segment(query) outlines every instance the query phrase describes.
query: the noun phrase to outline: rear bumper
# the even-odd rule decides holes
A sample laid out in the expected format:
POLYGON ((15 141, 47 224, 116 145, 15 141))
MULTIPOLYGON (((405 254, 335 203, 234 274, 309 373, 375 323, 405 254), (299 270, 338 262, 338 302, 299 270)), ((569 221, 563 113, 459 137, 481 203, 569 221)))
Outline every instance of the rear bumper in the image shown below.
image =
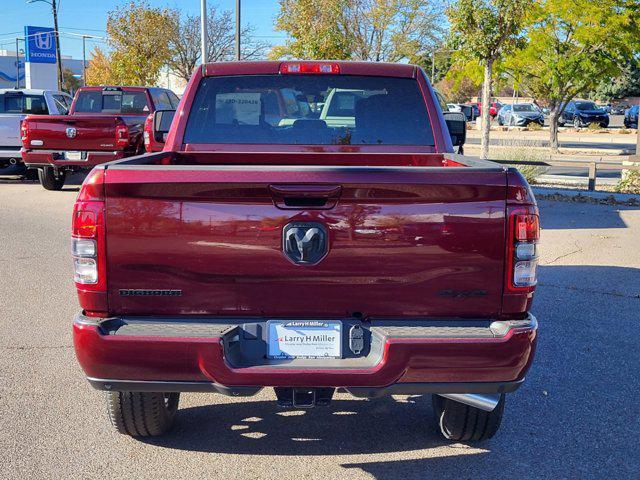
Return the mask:
POLYGON ((97 165, 124 158, 133 154, 128 154, 124 151, 89 151, 83 152, 84 160, 64 160, 64 151, 42 150, 28 150, 22 149, 21 154, 23 162, 29 167, 35 167, 52 166, 61 167, 70 166, 91 168, 97 165))
POLYGON ((16 147, 18 148, 0 148, 0 159, 5 159, 7 160, 13 158, 17 159, 21 159, 21 152, 20 147, 16 147))
POLYGON ((372 397, 388 394, 451 393, 502 393, 515 390, 522 382, 533 360, 537 331, 536 318, 530 315, 526 320, 493 322, 481 320, 482 326, 468 326, 472 322, 462 320, 376 321, 361 324, 370 332, 371 346, 366 354, 338 360, 261 360, 243 358, 239 344, 250 337, 262 320, 248 318, 244 324, 207 319, 127 318, 97 319, 77 315, 74 322, 74 342, 77 358, 92 385, 98 389, 141 391, 211 391, 233 395, 253 395, 264 387, 336 387, 345 389, 357 396, 372 397))

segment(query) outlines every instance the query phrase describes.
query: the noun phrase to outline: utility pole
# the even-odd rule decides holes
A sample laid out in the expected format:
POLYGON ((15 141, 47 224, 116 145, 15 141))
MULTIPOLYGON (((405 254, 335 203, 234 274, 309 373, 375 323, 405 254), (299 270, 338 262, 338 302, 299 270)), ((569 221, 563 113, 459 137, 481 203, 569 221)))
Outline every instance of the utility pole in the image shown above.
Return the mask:
POLYGON ((58 90, 61 90, 63 82, 62 65, 62 61, 60 51, 60 39, 58 27, 58 21, 56 0, 27 0, 27 3, 43 2, 51 5, 53 14, 54 26, 54 34, 56 45, 56 49, 58 76, 58 90))
POLYGON ((201 21, 201 57, 203 67, 207 62, 207 46, 208 42, 207 25, 207 15, 206 0, 201 0, 201 13, 200 17, 201 21))
POLYGON ((83 59, 82 70, 83 86, 86 86, 86 38, 91 38, 87 35, 82 34, 82 45, 83 59))
POLYGON ((16 89, 20 88, 20 82, 19 77, 20 73, 19 56, 19 38, 16 37, 16 89))
POLYGON ((54 24, 54 29, 56 44, 57 65, 58 69, 58 90, 61 90, 63 85, 63 79, 62 60, 60 50, 60 39, 58 27, 58 20, 57 11, 56 0, 52 0, 51 6, 52 5, 54 24))
POLYGON ((239 61, 241 60, 241 0, 236 0, 236 35, 235 39, 236 49, 236 60, 239 61))

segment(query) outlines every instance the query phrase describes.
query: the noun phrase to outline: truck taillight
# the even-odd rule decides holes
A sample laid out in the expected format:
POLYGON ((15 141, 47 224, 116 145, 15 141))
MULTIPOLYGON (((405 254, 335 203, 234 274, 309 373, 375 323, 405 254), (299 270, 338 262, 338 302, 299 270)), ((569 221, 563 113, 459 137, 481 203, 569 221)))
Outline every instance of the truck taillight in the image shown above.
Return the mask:
POLYGON ((20 124, 21 140, 25 148, 28 148, 28 141, 29 131, 28 122, 25 120, 21 120, 20 124))
POLYGON ((145 149, 148 153, 152 151, 152 147, 151 142, 152 136, 153 114, 150 114, 145 121, 144 125, 143 134, 145 149))
POLYGON ((86 314, 103 315, 106 311, 106 260, 105 227, 104 218, 105 206, 103 190, 104 186, 104 169, 96 168, 86 177, 74 206, 72 222, 72 252, 74 268, 74 278, 80 302, 86 314))
POLYGON ((533 208, 518 208, 511 211, 509 218, 509 229, 507 255, 506 286, 509 291, 531 291, 537 282, 536 272, 538 260, 539 218, 537 211, 533 208))
POLYGON ((129 130, 126 124, 117 124, 115 129, 116 141, 116 145, 119 147, 127 147, 129 144, 129 130))
POLYGON ((340 67, 337 63, 317 62, 283 62, 280 66, 279 70, 281 74, 340 74, 340 67))

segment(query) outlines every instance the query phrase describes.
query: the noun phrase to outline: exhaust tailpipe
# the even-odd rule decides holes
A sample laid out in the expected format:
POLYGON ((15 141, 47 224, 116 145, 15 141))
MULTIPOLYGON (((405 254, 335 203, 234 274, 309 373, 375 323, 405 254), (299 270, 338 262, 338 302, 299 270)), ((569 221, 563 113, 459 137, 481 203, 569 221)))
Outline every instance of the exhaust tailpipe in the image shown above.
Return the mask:
POLYGON ((19 161, 15 158, 10 158, 9 160, 9 164, 12 165, 16 165, 18 162, 19 161))
POLYGON ((497 405, 500 399, 500 394, 439 394, 443 397, 489 412, 493 411, 497 405))

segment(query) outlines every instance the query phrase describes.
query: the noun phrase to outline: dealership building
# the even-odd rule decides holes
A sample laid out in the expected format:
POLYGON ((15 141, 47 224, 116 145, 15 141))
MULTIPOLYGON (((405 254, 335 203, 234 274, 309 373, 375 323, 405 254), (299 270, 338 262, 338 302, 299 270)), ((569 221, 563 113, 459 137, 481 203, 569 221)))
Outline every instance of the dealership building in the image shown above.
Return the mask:
MULTIPOLYGON (((31 67, 29 78, 26 78, 26 70, 25 57, 22 51, 16 59, 16 51, 4 50, 0 49, 0 88, 12 88, 17 86, 16 79, 17 76, 20 88, 38 88, 57 89, 57 73, 54 69, 52 79, 49 71, 41 75, 31 67), (43 82, 47 84, 46 86, 41 86, 43 82), (36 78, 37 75, 42 78, 36 78)), ((70 69, 79 79, 82 75, 82 60, 76 59, 62 55, 62 61, 63 69, 70 69)))
MULTIPOLYGON (((0 50, 0 88, 29 88, 53 90, 58 90, 58 77, 55 30, 49 27, 25 26, 24 45, 24 51, 0 50)), ((75 60, 70 57, 61 56, 62 68, 71 70, 75 76, 81 77, 83 73, 83 60, 75 60)))

